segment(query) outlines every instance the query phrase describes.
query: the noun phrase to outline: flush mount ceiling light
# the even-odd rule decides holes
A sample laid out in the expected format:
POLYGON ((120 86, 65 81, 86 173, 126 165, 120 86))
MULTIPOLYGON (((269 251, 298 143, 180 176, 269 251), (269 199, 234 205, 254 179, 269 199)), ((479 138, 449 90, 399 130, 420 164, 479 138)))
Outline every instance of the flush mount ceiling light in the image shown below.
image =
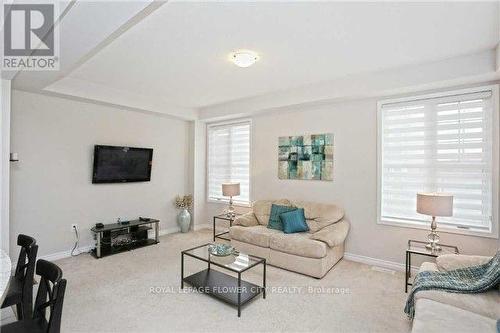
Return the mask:
POLYGON ((259 60, 259 58, 258 54, 252 51, 246 50, 240 50, 242 51, 237 51, 230 54, 230 60, 236 65, 243 68, 248 67, 252 65, 259 60))

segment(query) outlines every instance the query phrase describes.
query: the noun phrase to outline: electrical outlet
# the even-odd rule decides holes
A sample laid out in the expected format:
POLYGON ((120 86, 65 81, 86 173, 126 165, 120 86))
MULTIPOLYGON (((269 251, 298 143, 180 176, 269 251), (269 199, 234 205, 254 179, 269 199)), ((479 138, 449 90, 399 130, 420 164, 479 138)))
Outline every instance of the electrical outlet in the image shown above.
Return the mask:
POLYGON ((78 225, 76 224, 71 224, 71 230, 73 231, 77 229, 78 229, 78 225))

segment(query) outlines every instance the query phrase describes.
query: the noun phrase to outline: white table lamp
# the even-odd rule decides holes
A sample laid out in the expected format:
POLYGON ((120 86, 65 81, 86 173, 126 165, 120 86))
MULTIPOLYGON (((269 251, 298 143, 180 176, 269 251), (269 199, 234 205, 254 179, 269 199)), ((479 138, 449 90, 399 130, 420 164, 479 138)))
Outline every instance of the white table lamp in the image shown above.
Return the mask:
POLYGON ((429 243, 425 247, 433 251, 440 251, 441 247, 437 244, 439 241, 439 236, 436 231, 437 226, 436 221, 436 216, 453 216, 453 196, 449 194, 439 193, 417 193, 417 212, 421 214, 432 216, 431 228, 431 232, 428 236, 429 243))
POLYGON ((226 212, 228 217, 233 217, 235 216, 233 203, 233 196, 236 196, 240 195, 240 183, 223 183, 222 186, 222 192, 223 196, 230 197, 229 206, 226 212))

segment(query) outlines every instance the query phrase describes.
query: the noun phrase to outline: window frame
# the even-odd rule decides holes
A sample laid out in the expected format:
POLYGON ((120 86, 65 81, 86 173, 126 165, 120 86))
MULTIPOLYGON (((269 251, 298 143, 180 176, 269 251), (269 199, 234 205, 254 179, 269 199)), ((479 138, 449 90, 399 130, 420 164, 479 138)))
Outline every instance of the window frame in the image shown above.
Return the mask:
POLYGON ((251 207, 252 201, 252 190, 253 186, 252 177, 253 162, 252 158, 253 134, 253 126, 252 119, 248 118, 242 118, 240 119, 235 119, 227 121, 208 123, 206 124, 205 143, 206 141, 205 149, 206 153, 205 159, 206 163, 205 184, 205 197, 207 203, 223 204, 225 205, 229 204, 229 198, 214 199, 209 197, 209 176, 210 172, 209 155, 209 129, 215 127, 233 125, 245 123, 249 124, 250 131, 249 140, 249 202, 235 201, 233 202, 233 206, 240 207, 251 207))
POLYGON ((476 236, 499 239, 499 211, 500 207, 499 198, 499 156, 500 140, 499 136, 500 130, 499 107, 499 85, 486 85, 463 89, 453 90, 446 90, 435 93, 425 94, 417 94, 405 97, 399 98, 379 100, 377 103, 377 190, 377 224, 407 228, 430 230, 430 216, 429 223, 397 219, 392 219, 382 218, 381 214, 382 180, 382 159, 383 153, 382 130, 383 126, 382 121, 382 109, 383 105, 391 103, 411 102, 422 99, 429 99, 485 91, 491 91, 492 97, 492 125, 493 135, 492 146, 493 150, 492 155, 492 218, 489 230, 468 229, 442 224, 440 225, 438 219, 438 232, 447 233, 476 236))

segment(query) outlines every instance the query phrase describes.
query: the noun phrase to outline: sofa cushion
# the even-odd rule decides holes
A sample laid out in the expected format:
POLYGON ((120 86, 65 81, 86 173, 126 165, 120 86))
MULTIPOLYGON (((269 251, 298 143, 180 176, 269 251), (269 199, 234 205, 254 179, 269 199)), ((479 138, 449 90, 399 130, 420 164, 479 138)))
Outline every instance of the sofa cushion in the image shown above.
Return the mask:
POLYGON ((438 272, 439 272, 439 270, 436 264, 431 262, 423 262, 419 269, 418 273, 425 271, 438 272))
POLYGON ((255 214, 251 211, 241 215, 237 216, 233 222, 233 225, 240 225, 248 227, 252 226, 256 226, 260 224, 259 223, 255 216, 255 214))
POLYGON ((234 239, 238 241, 269 248, 270 246, 270 239, 271 235, 278 234, 283 234, 281 231, 270 229, 265 226, 260 225, 258 226, 247 227, 239 226, 232 226, 229 231, 231 239, 234 239))
POLYGON ((349 222, 344 219, 337 223, 330 225, 311 235, 311 239, 319 240, 320 241, 325 242, 328 246, 333 247, 341 245, 345 240, 347 236, 350 226, 349 222))
POLYGON ((311 202, 303 201, 295 201, 290 203, 297 208, 304 208, 304 211, 307 223, 311 233, 314 233, 318 231, 327 226, 337 222, 344 217, 344 210, 340 207, 333 204, 328 204, 311 202))
POLYGON ((280 232, 270 236, 270 248, 274 250, 305 257, 314 258, 322 258, 326 256, 327 252, 327 245, 322 242, 310 239, 310 234, 306 232, 291 234, 285 234, 280 232))
POLYGON ((305 220, 304 212, 305 211, 301 208, 284 213, 280 214, 280 219, 282 223, 284 233, 287 234, 302 232, 305 232, 309 230, 305 220))
POLYGON ((464 255, 450 254, 446 254, 440 256, 436 258, 436 263, 440 271, 448 271, 468 267, 481 265, 486 263, 490 261, 493 257, 482 256, 464 255))
POLYGON ((441 303, 426 299, 421 299, 416 301, 415 310, 415 317, 413 321, 412 333, 431 333, 452 332, 456 333, 475 332, 487 332, 496 333, 496 320, 446 304, 441 303))
POLYGON ((283 212, 284 213, 290 212, 296 210, 296 208, 289 206, 284 206, 280 205, 272 204, 270 214, 269 221, 267 227, 273 229, 283 231, 283 225, 280 216, 283 212))
POLYGON ((259 200, 254 202, 252 206, 253 212, 258 221, 260 225, 268 225, 271 209, 272 204, 275 204, 285 206, 292 206, 290 201, 286 199, 281 199, 277 200, 259 200))
POLYGON ((489 317, 493 319, 500 318, 500 293, 497 288, 486 292, 473 294, 456 293, 452 293, 436 290, 424 290, 420 291, 415 294, 415 299, 427 299, 444 304, 447 304, 468 311, 476 313, 483 316, 489 317))

